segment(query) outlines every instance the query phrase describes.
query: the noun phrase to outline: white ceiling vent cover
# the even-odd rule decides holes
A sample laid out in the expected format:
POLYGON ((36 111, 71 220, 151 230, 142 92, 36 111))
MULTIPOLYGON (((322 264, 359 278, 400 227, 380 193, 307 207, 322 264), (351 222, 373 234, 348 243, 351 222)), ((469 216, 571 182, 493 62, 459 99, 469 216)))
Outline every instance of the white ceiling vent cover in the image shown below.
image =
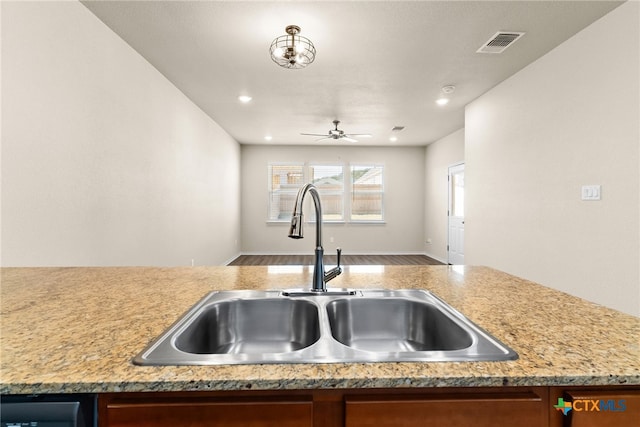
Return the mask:
POLYGON ((504 31, 500 31, 493 35, 482 47, 475 52, 480 53, 501 53, 510 46, 517 40, 522 37, 526 33, 522 32, 504 31))

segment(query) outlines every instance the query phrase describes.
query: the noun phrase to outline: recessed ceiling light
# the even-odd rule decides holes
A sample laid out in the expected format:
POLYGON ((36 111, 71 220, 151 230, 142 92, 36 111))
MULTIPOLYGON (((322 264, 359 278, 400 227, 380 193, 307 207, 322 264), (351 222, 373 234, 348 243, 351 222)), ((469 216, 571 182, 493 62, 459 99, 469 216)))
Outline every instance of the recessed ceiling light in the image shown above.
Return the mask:
POLYGON ((439 106, 443 106, 447 104, 449 101, 448 95, 452 94, 455 90, 456 89, 454 85, 445 85, 447 86, 443 86, 441 90, 442 92, 439 98, 435 101, 439 106))
POLYGON ((245 95, 240 95, 239 97, 238 95, 238 100, 243 103, 247 103, 251 101, 253 97, 245 95))
POLYGON ((395 136, 393 136, 388 139, 392 142, 395 142, 399 139, 395 136))
POLYGON ((263 138, 267 141, 271 141, 273 138, 272 136, 268 135, 263 138))
POLYGON ((442 92, 446 94, 450 94, 454 92, 456 88, 455 87, 454 85, 447 85, 443 87, 442 88, 442 92))

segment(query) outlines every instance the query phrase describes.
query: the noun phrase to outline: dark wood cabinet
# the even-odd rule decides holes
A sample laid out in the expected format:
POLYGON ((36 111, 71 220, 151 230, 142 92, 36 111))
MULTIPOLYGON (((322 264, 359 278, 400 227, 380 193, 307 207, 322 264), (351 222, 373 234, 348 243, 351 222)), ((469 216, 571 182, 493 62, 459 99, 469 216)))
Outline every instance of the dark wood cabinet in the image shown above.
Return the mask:
POLYGON ((576 389, 563 392, 563 401, 571 403, 572 410, 563 418, 564 427, 631 427, 640 425, 640 392, 627 390, 592 390, 576 389))
POLYGON ((102 397, 99 408, 99 425, 113 427, 217 427, 313 427, 313 404, 311 400, 293 396, 272 397, 268 396, 246 397, 240 396, 228 397, 194 394, 160 394, 156 396, 152 394, 102 397))
POLYGON ((619 387, 500 387, 365 389, 244 391, 115 393, 101 394, 98 400, 99 427, 199 427, 203 426, 248 427, 409 427, 428 425, 454 427, 498 427, 502 426, 535 427, 635 427, 640 419, 640 386, 619 387), (573 409, 566 415, 555 409, 559 401, 571 403, 573 409))
POLYGON ((497 427, 501 426, 538 427, 543 426, 547 419, 546 390, 532 391, 528 390, 523 392, 474 392, 431 394, 420 396, 400 396, 396 397, 384 396, 355 396, 346 398, 346 406, 345 427, 412 427, 424 425, 455 427, 497 427))
POLYGON ((551 387, 549 396, 550 402, 550 412, 549 427, 635 427, 640 425, 640 386, 632 386, 566 387, 551 387), (566 411, 562 411, 562 406, 568 407, 566 411))

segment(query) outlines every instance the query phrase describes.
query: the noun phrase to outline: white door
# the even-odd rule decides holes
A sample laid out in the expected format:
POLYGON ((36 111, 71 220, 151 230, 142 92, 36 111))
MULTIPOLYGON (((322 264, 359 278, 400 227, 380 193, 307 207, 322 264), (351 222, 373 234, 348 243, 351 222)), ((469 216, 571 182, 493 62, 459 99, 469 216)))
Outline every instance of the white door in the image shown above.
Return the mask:
POLYGON ((448 263, 452 265, 464 265, 464 164, 459 164, 449 167, 448 173, 449 199, 448 222, 448 263))

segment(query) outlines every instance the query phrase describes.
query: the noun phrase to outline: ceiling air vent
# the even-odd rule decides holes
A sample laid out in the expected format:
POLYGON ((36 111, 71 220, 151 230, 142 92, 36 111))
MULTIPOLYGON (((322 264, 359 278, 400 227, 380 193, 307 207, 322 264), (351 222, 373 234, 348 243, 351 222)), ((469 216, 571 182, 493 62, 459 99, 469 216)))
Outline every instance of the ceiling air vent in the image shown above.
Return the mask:
POLYGON ((501 31, 493 35, 481 48, 476 51, 478 53, 501 53, 510 46, 517 40, 525 34, 524 32, 511 32, 501 31))

